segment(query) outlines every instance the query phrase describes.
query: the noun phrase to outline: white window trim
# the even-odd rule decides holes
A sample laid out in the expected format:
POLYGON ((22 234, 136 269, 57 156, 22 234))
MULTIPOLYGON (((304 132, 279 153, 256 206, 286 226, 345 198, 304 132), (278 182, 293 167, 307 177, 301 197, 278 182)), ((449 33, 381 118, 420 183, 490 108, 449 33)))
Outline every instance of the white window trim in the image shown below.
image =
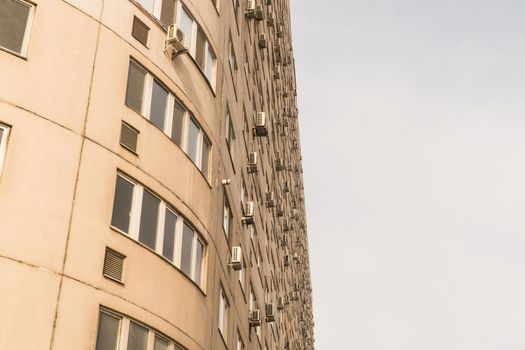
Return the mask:
POLYGON ((2 124, 0 124, 0 128, 3 132, 2 134, 2 138, 0 141, 0 176, 1 176, 4 165, 5 160, 7 151, 7 144, 10 132, 10 128, 2 124))
POLYGON ((114 230, 132 239, 147 249, 154 252, 165 260, 173 264, 176 268, 202 288, 203 288, 203 267, 205 263, 206 247, 205 241, 201 238, 199 234, 192 225, 153 192, 139 183, 118 171, 117 176, 119 176, 133 185, 132 202, 130 214, 130 219, 129 228, 127 233, 111 225, 114 230), (139 235, 141 216, 143 194, 146 189, 160 201, 157 220, 157 228, 155 246, 154 250, 139 241, 139 235), (163 256, 163 243, 164 237, 165 215, 167 209, 176 216, 175 233, 175 237, 173 251, 173 261, 163 256), (191 274, 187 275, 181 270, 182 242, 182 235, 184 222, 193 230, 190 273, 191 274), (203 249, 200 264, 200 281, 195 281, 197 264, 196 257, 197 241, 201 242, 203 249))
POLYGON ((32 29, 33 23, 34 14, 36 5, 30 2, 23 0, 11 0, 17 2, 29 8, 29 10, 25 29, 21 47, 21 51, 19 52, 14 51, 2 46, 0 48, 2 50, 20 57, 26 58, 29 45, 30 34, 32 29))

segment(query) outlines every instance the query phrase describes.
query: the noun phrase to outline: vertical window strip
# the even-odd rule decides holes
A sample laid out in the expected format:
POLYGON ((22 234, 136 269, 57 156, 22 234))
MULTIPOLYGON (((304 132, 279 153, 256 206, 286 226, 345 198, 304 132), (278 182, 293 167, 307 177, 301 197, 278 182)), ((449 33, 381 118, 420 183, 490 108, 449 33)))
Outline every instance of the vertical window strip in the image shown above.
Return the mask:
POLYGON ((169 261, 201 287, 202 273, 205 256, 206 245, 198 233, 167 204, 146 188, 118 172, 116 183, 111 224, 113 228, 135 240, 169 261))

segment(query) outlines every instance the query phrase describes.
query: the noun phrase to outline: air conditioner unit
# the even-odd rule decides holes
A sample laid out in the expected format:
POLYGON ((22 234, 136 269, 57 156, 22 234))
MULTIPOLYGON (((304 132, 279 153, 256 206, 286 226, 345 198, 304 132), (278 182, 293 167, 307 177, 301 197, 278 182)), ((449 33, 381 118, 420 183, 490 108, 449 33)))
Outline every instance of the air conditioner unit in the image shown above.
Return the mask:
POLYGON ((270 192, 266 192, 266 206, 267 208, 271 208, 275 206, 275 199, 274 192, 272 191, 268 191, 270 192))
POLYGON ((255 112, 255 122, 254 135, 257 136, 266 136, 268 135, 268 131, 266 125, 266 113, 264 112, 255 112))
POLYGON ((266 305, 266 322, 274 322, 275 320, 274 307, 273 303, 269 303, 267 304, 266 305))
POLYGON ((284 219, 283 222, 283 229, 285 232, 290 231, 290 224, 288 219, 284 219))
POLYGON ((260 33, 258 39, 258 47, 262 49, 267 48, 266 34, 264 33, 260 33))
POLYGON ((288 244, 288 234, 284 234, 281 240, 281 247, 286 247, 288 244))
POLYGON ((281 171, 285 169, 284 161, 282 157, 281 156, 277 156, 275 159, 275 168, 277 171, 281 171))
POLYGON ((267 22, 268 26, 273 27, 275 24, 275 15, 273 11, 271 11, 270 13, 269 11, 267 18, 267 22))
POLYGON ((256 174, 258 173, 257 162, 257 152, 251 152, 248 154, 248 158, 247 171, 249 174, 256 174))
POLYGON ((164 52, 172 59, 181 54, 188 51, 184 44, 185 40, 185 33, 174 24, 168 27, 167 36, 165 42, 165 47, 164 52))
POLYGON ((242 208, 243 217, 242 219, 245 224, 250 225, 255 223, 254 220, 254 205, 253 201, 247 201, 242 203, 241 202, 242 208))
POLYGON ((278 38, 283 38, 284 36, 284 29, 283 25, 278 25, 277 27, 277 31, 276 33, 278 38))
POLYGON ((231 262, 230 264, 235 271, 243 269, 242 268, 242 248, 239 246, 234 246, 236 247, 232 247, 232 253, 231 262))
POLYGON ((255 0, 247 0, 246 2, 246 6, 245 13, 247 17, 251 19, 255 18, 255 13, 256 7, 255 0))
POLYGON ((257 327, 261 325, 261 319, 260 310, 256 309, 249 311, 249 325, 252 327, 257 327))
POLYGON ((264 10, 263 5, 259 4, 255 6, 255 18, 257 21, 261 21, 264 20, 264 10))
POLYGON ((276 213, 277 217, 281 217, 284 216, 284 211, 282 203, 277 203, 276 206, 276 213))
POLYGON ((278 300, 277 306, 277 310, 283 310, 285 306, 284 299, 283 297, 279 297, 278 300))

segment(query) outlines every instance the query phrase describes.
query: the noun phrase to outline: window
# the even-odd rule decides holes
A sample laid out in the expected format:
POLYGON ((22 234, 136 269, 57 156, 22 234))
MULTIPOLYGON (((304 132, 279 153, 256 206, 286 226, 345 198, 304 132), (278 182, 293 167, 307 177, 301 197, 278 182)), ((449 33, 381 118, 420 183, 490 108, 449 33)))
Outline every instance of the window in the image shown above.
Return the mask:
POLYGON ((167 27, 174 23, 175 0, 134 0, 137 2, 148 12, 161 21, 162 24, 167 27))
POLYGON ((100 309, 99 314, 99 319, 96 344, 96 350, 113 350, 117 349, 138 350, 166 350, 170 349, 179 350, 184 350, 182 347, 163 335, 148 327, 136 321, 124 316, 108 310, 100 309))
POLYGON ((235 350, 242 350, 244 349, 244 345, 242 341, 242 339, 239 332, 237 334, 237 340, 235 350))
POLYGON ((9 132, 9 128, 0 124, 0 175, 1 175, 5 157, 7 146, 7 141, 9 132))
POLYGON ((230 68, 232 75, 233 82, 235 83, 236 72, 237 72, 238 67, 234 48, 233 43, 231 38, 230 36, 229 47, 229 53, 228 60, 230 68))
POLYGON ((233 217, 230 205, 227 198, 226 194, 224 194, 223 218, 223 228, 227 238, 229 238, 231 229, 231 224, 233 220, 233 217))
POLYGON ((218 327, 221 334, 225 342, 226 344, 227 342, 228 320, 228 311, 229 305, 224 291, 221 285, 220 289, 219 302, 219 308, 218 327))
POLYGON ((179 0, 177 12, 178 13, 177 22, 178 26, 185 34, 184 44, 188 49, 189 53, 193 58, 204 74, 212 87, 215 85, 215 75, 216 57, 207 38, 202 29, 189 13, 179 0))
POLYGON ((199 285, 202 285, 202 271, 205 252, 205 244, 196 231, 167 204, 146 188, 123 175, 117 174, 111 226, 121 232, 129 236, 168 260, 199 285))
POLYGON ((235 143, 236 138, 235 135, 233 124, 230 113, 228 110, 226 117, 226 131, 225 129, 226 141, 232 162, 234 157, 235 143))
POLYGON ((0 47, 17 54, 25 56, 27 52, 28 42, 34 6, 26 1, 20 0, 0 0, 0 47))
POLYGON ((143 116, 164 133, 188 155, 195 165, 199 168, 207 179, 209 175, 209 154, 211 150, 211 143, 193 117, 171 92, 166 89, 159 81, 132 59, 130 61, 128 76, 125 104, 132 109, 143 116))

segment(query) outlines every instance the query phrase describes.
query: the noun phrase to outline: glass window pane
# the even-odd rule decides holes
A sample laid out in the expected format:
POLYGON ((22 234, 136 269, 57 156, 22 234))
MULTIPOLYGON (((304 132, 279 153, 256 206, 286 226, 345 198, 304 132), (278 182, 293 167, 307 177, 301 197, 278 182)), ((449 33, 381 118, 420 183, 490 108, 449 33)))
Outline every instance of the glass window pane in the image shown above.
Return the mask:
POLYGON ((144 189, 143 195, 141 215, 139 235, 139 241, 152 249, 155 249, 156 236, 158 215, 158 211, 160 200, 148 191, 144 189))
POLYGON ((164 125, 166 108, 168 95, 168 91, 161 86, 155 79, 153 85, 152 97, 150 113, 150 121, 161 130, 164 131, 164 125))
POLYGON ((115 189, 113 208, 111 225, 116 228, 128 234, 129 229, 129 225, 131 212, 132 200, 134 184, 126 180, 120 176, 117 176, 116 188, 115 189))
POLYGON ((175 4, 175 0, 162 0, 161 15, 160 21, 167 27, 172 24, 174 23, 175 4))
POLYGON ((200 285, 202 281, 201 280, 202 267, 202 263, 204 251, 204 247, 203 243, 199 240, 197 240, 196 252, 195 263, 195 277, 194 281, 198 284, 200 285))
POLYGON ((138 1, 148 12, 153 13, 154 7, 154 0, 138 0, 138 1))
POLYGON ((149 330, 146 328, 132 321, 130 323, 128 343, 127 350, 147 350, 147 342, 148 334, 149 330))
POLYGON ((169 341, 159 337, 156 337, 155 340, 154 350, 168 350, 169 345, 169 341))
POLYGON ((2 142, 3 132, 4 134, 4 129, 0 128, 0 146, 2 142))
POLYGON ((197 153, 198 141, 199 133, 200 129, 199 128, 191 118, 190 119, 188 130, 187 153, 194 163, 197 164, 197 153))
POLYGON ((163 251, 163 256, 169 260, 173 262, 174 252, 175 230, 177 218, 178 217, 169 210, 166 210, 164 230, 163 251))
POLYGON ((176 100, 174 104, 173 114, 173 118, 171 138, 179 147, 181 147, 184 116, 187 110, 176 100))
POLYGON ((211 50, 208 45, 207 53, 206 58, 205 71, 205 75, 211 84, 213 84, 214 79, 215 63, 215 56, 211 50))
POLYGON ((146 72, 137 64, 133 61, 130 61, 128 76, 127 88, 126 95, 126 105, 134 110, 140 114, 142 110, 143 95, 146 72))
POLYGON ((0 46, 21 54, 30 7, 18 1, 10 0, 0 0, 0 46))
POLYGON ((108 314, 100 311, 99 318, 99 322, 97 336, 96 346, 96 350, 115 350, 117 345, 119 329, 120 327, 120 318, 108 314))
POLYGON ((193 20, 191 17, 183 7, 182 9, 180 19, 179 28, 184 32, 185 36, 184 45, 191 51, 192 36, 193 20))
POLYGON ((207 137, 204 136, 203 139, 202 155, 201 160, 201 170, 205 177, 208 177, 209 156, 211 145, 207 137))
POLYGON ((192 249, 192 245, 194 233, 193 229, 184 223, 182 240, 181 255, 181 264, 180 269, 188 276, 190 276, 191 270, 192 249))
POLYGON ((195 59, 198 65, 204 70, 205 68, 205 62, 206 42, 206 38, 204 34, 200 28, 198 28, 196 46, 196 52, 195 59))

